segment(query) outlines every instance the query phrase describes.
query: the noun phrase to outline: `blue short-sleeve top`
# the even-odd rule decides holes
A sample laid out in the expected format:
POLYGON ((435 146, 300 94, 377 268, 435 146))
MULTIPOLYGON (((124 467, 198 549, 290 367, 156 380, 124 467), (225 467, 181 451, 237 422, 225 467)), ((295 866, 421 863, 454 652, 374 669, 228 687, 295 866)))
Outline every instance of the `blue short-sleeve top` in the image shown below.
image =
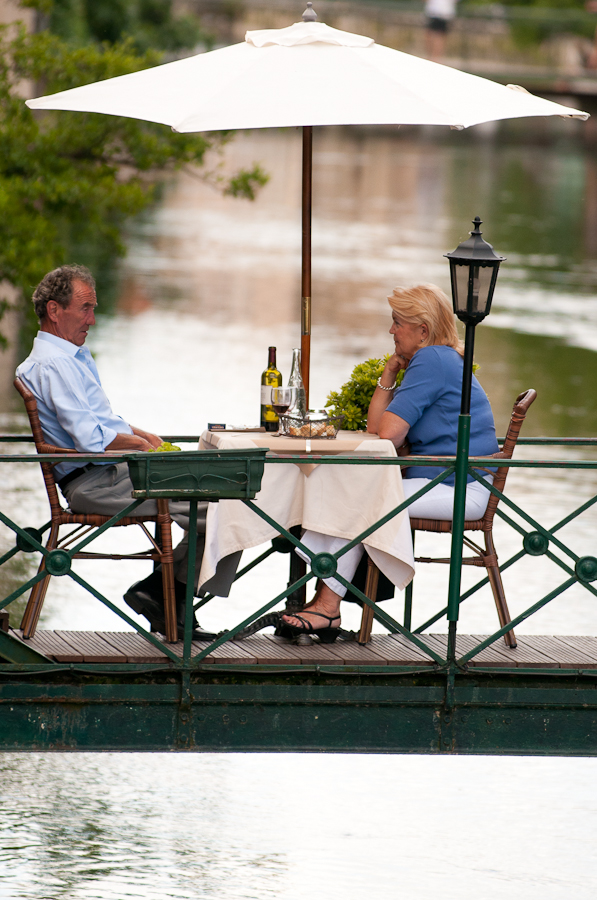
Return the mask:
MULTIPOLYGON (((440 455, 452 456, 456 454, 458 422, 461 400, 463 359, 453 348, 441 345, 433 345, 419 349, 412 358, 406 370, 402 383, 387 406, 387 411, 397 415, 410 424, 408 437, 413 455, 440 455)), ((478 380, 473 375, 470 411, 471 419, 470 456, 488 455, 499 451, 491 407, 488 399, 478 380)), ((440 467, 417 467, 406 469, 405 478, 434 478, 442 471, 440 467)), ((445 484, 454 484, 453 474, 446 480, 445 484)), ((469 474, 468 481, 474 480, 469 474)))

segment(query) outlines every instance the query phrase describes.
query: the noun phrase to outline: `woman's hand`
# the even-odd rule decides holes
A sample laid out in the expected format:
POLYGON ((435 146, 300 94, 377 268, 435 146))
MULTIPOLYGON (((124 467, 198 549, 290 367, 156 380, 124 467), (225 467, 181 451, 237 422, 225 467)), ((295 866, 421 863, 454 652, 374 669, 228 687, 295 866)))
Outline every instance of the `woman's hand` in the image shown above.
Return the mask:
POLYGON ((406 367, 408 361, 394 353, 389 358, 380 377, 379 382, 375 389, 369 406, 367 422, 367 433, 380 434, 381 419, 385 412, 387 407, 393 396, 393 388, 395 387, 397 372, 406 367))
POLYGON ((395 383, 396 376, 399 371, 407 368, 409 360, 402 356, 394 352, 389 358, 384 369, 384 371, 381 377, 381 382, 385 385, 387 379, 383 378, 386 374, 389 378, 393 378, 393 383, 395 383))
POLYGON ((405 357, 394 352, 388 359, 379 380, 381 387, 378 385, 375 390, 368 410, 367 429, 368 433, 380 434, 381 419, 389 403, 393 396, 390 389, 394 388, 398 372, 407 367, 409 360, 405 357))

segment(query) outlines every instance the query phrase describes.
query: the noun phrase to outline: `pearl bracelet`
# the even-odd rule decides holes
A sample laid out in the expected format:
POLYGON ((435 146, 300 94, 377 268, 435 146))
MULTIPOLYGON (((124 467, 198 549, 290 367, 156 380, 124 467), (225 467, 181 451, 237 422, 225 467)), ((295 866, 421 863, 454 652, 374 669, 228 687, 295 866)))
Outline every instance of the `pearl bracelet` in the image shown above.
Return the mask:
POLYGON ((377 381, 377 387, 378 387, 384 391, 388 392, 396 390, 395 389, 395 385, 391 387, 387 387, 381 384, 381 376, 380 376, 377 381))

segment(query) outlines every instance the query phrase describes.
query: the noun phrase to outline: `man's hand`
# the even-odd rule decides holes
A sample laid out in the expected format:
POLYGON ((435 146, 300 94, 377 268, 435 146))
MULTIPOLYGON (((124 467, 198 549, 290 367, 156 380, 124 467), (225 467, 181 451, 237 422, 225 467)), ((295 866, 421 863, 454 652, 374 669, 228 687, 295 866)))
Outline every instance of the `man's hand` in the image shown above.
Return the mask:
POLYGON ((143 439, 155 449, 157 449, 163 442, 163 438, 152 433, 147 432, 138 428, 131 426, 133 434, 143 439))
MULTIPOLYGON (((127 451, 148 451, 153 449, 153 444, 148 441, 143 437, 137 434, 119 433, 116 437, 106 448, 106 452, 127 451)), ((160 441, 159 437, 157 440, 160 441)))

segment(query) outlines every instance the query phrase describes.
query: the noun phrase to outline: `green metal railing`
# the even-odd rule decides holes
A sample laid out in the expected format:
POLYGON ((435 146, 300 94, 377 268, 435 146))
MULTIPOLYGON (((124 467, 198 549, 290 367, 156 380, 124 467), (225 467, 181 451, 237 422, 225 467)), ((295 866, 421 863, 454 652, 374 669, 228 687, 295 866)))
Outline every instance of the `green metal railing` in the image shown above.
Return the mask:
MULTIPOLYGON (((468 474, 482 482, 481 470, 488 466, 488 457, 467 457, 466 423, 462 423, 457 458, 427 457, 325 456, 298 454, 268 457, 266 465, 318 465, 445 466, 434 480, 357 535, 337 553, 312 553, 291 530, 284 528, 259 506, 258 500, 241 500, 256 516, 268 523, 289 546, 300 548, 310 561, 310 570, 193 656, 192 637, 194 611, 212 599, 210 595, 196 601, 193 595, 195 563, 197 499, 190 499, 188 572, 185 622, 182 656, 178 656, 169 644, 139 625, 72 568, 73 557, 145 502, 136 499, 102 526, 58 549, 48 551, 42 541, 50 523, 40 525, 20 524, 0 510, 0 522, 15 535, 15 545, 0 557, 0 568, 20 552, 41 554, 45 560, 45 570, 29 578, 0 600, 0 611, 6 608, 48 574, 57 577, 69 577, 165 654, 166 660, 162 665, 188 674, 203 668, 207 656, 223 644, 232 640, 263 615, 277 607, 314 578, 335 577, 362 604, 372 608, 375 619, 392 634, 400 634, 428 657, 435 672, 444 674, 453 685, 454 675, 467 672, 467 665, 486 648, 576 584, 597 597, 597 557, 579 555, 562 540, 558 532, 597 503, 597 494, 584 500, 577 508, 549 527, 544 526, 509 497, 484 481, 487 487, 500 501, 495 515, 520 535, 522 548, 500 566, 501 573, 525 557, 544 556, 563 571, 562 581, 499 629, 459 657, 455 649, 460 606, 488 584, 488 577, 483 577, 471 587, 461 592, 461 581, 465 491, 468 474), (405 603, 404 622, 399 622, 336 571, 338 559, 455 472, 455 509, 447 603, 421 625, 412 629, 409 597, 405 603), (448 641, 445 655, 427 643, 423 631, 444 617, 448 617, 448 641)), ((61 664, 49 663, 25 645, 0 631, 0 656, 11 661, 0 665, 0 671, 23 671, 58 670, 61 664)), ((560 470, 566 469, 597 470, 597 459, 491 459, 491 467, 560 470)), ((0 464, 76 461, 83 464, 98 458, 95 454, 43 455, 17 453, 0 455, 0 464)), ((597 439, 573 438, 520 438, 519 444, 541 447, 597 447, 597 439)), ((69 669, 129 671, 146 670, 157 666, 126 664, 108 666, 69 664, 69 669)), ((239 571, 237 580, 266 560, 277 550, 275 541, 271 547, 239 571)), ((384 674, 418 672, 421 666, 383 666, 384 674)), ((0 444, 32 440, 21 435, 0 435, 0 444)), ((548 676, 577 674, 582 670, 550 669, 543 671, 548 676)), ((196 442, 197 436, 172 436, 167 439, 196 442)), ((359 673, 376 672, 380 666, 358 666, 359 673)), ((346 666, 318 667, 320 671, 339 671, 346 666)), ((597 678, 597 670, 586 670, 581 674, 597 678)), ((125 456, 110 455, 114 463, 125 460, 125 456)), ((522 673, 514 666, 499 671, 522 673)), ((220 667, 230 671, 234 666, 218 667, 210 664, 210 672, 220 667)), ((534 675, 544 670, 532 669, 534 675)), ((475 672, 485 671, 476 665, 475 672)))

